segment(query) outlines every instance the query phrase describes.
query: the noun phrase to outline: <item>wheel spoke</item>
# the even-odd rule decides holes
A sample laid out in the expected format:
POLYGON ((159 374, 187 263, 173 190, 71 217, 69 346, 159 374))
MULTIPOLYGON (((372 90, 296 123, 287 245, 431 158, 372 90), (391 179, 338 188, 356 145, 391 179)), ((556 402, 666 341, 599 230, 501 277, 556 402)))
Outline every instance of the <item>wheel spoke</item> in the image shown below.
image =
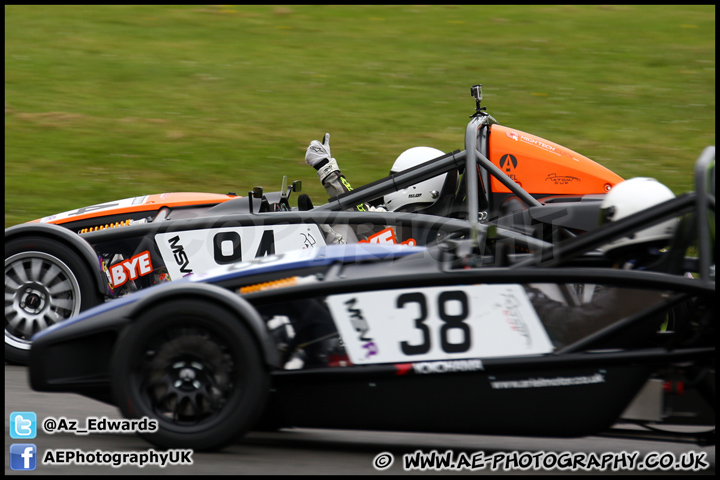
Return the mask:
POLYGON ((177 398, 175 403, 172 409, 172 417, 173 421, 177 422, 180 421, 183 407, 183 403, 182 398, 177 398))
POLYGON ((72 299, 67 299, 54 297, 50 297, 50 306, 54 308, 58 308, 70 311, 72 311, 74 303, 72 299))
POLYGON ((63 280, 62 282, 52 286, 48 290, 50 294, 55 295, 65 292, 72 291, 73 287, 69 280, 63 280))
POLYGON ((42 260, 35 258, 31 259, 30 279, 34 281, 40 280, 40 276, 43 263, 42 260))
POLYGON ((8 321, 9 325, 13 330, 17 330, 22 322, 26 319, 24 316, 20 315, 17 311, 13 310, 12 309, 10 313, 14 313, 15 315, 14 317, 9 319, 8 310, 6 307, 6 321, 8 321))
POLYGON ((200 417, 204 412, 202 402, 204 395, 199 391, 192 395, 189 399, 190 404, 193 408, 195 417, 200 417))
MULTIPOLYGON (((42 316, 36 316, 34 320, 34 325, 38 327, 38 331, 44 330, 44 329, 48 327, 48 324, 42 316)), ((49 315, 45 315, 46 318, 49 315)))
POLYGON ((14 271, 21 283, 24 283, 28 282, 28 279, 24 268, 22 262, 18 261, 19 262, 15 262, 12 266, 13 271, 14 271))
POLYGON ((12 291, 16 291, 20 289, 21 285, 17 283, 14 279, 6 274, 5 275, 5 287, 6 289, 10 288, 12 291))
MULTIPOLYGON (((43 323, 47 324, 42 328, 46 328, 46 326, 61 322, 66 319, 55 311, 51 310, 47 310, 43 318, 44 318, 43 323), (47 322, 44 321, 47 320, 47 322)), ((40 318, 38 316, 38 321, 40 318)))
POLYGON ((165 401, 172 392, 171 385, 172 381, 168 374, 159 375, 156 373, 154 373, 147 382, 147 387, 155 391, 156 393, 160 389, 164 388, 164 394, 155 393, 161 401, 165 401))
POLYGON ((49 285, 56 277, 63 272, 55 265, 51 264, 43 277, 41 281, 44 285, 49 285))
POLYGON ((23 332, 26 338, 30 338, 32 336, 33 332, 33 322, 31 319, 27 319, 29 320, 25 322, 20 330, 23 332))
POLYGON ((200 412, 196 403, 193 395, 184 395, 178 403, 179 409, 178 407, 179 412, 177 412, 185 418, 190 418, 197 422, 200 420, 200 412))

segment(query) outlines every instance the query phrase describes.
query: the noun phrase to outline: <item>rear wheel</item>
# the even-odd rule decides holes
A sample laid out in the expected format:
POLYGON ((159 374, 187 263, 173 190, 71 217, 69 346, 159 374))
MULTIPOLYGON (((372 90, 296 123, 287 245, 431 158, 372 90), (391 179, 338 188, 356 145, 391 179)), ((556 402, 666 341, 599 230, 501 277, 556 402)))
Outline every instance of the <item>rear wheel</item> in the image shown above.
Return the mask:
POLYGON ((53 240, 41 237, 24 237, 7 241, 5 248, 5 360, 10 363, 27 364, 32 335, 41 331, 56 323, 62 322, 84 310, 101 303, 102 299, 95 287, 91 273, 80 257, 70 248, 53 240))
POLYGON ((165 448, 191 448, 197 450, 209 450, 218 449, 249 430, 262 413, 269 391, 269 375, 251 332, 236 315, 207 301, 184 299, 152 308, 125 331, 117 344, 112 361, 112 384, 115 401, 126 419, 147 417, 157 420, 159 428, 156 433, 140 433, 146 440, 165 448))

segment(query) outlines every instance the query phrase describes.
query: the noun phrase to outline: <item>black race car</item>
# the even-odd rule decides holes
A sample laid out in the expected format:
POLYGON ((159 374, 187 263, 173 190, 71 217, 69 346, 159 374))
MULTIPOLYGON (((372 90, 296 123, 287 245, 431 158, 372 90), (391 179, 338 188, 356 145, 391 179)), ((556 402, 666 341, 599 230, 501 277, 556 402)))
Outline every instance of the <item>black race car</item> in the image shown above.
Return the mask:
POLYGON ((517 238, 503 235, 497 226, 478 224, 468 239, 446 239, 431 246, 354 244, 333 246, 270 255, 143 290, 92 309, 33 336, 29 370, 31 387, 41 392, 76 392, 117 406, 125 417, 157 419, 159 431, 141 435, 155 445, 203 450, 219 448, 251 428, 306 427, 569 437, 602 434, 714 443, 715 401, 715 244, 714 147, 707 148, 696 166, 696 190, 580 235, 524 253, 517 248, 517 238), (618 239, 631 237, 669 219, 680 219, 671 240, 644 268, 617 269, 601 248, 618 239), (695 425, 693 434, 664 428, 675 424, 695 425), (644 429, 617 429, 618 422, 635 423, 644 429))
POLYGON ((595 227, 600 197, 623 179, 584 156, 536 136, 502 126, 479 108, 480 88, 473 88, 478 108, 468 126, 464 151, 455 151, 408 170, 388 176, 315 208, 307 195, 298 199, 299 208, 290 206, 289 195, 302 189, 300 181, 289 185, 284 178, 280 192, 264 192, 258 186, 246 196, 193 193, 169 193, 139 196, 76 209, 8 228, 5 232, 5 360, 14 363, 26 363, 31 335, 95 305, 153 285, 247 259, 340 242, 362 241, 427 245, 445 237, 466 235, 472 222, 497 223, 511 236, 519 228, 524 243, 536 238, 550 241, 559 236, 574 235, 595 227), (346 211, 360 204, 379 204, 383 196, 450 171, 435 202, 418 211, 374 213, 346 211), (478 173, 464 176, 465 171, 478 173))

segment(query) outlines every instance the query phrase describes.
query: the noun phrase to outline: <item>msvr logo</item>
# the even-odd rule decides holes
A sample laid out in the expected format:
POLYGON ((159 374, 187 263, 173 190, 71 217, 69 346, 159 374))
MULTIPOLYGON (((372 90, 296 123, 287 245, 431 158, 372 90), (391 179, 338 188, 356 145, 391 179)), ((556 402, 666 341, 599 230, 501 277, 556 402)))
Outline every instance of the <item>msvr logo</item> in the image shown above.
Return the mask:
POLYGON ((188 274, 193 273, 193 269, 187 268, 189 265, 189 259, 185 251, 183 246, 178 244, 179 240, 179 236, 176 236, 168 241, 173 253, 176 262, 180 267, 180 271, 184 274, 188 274))

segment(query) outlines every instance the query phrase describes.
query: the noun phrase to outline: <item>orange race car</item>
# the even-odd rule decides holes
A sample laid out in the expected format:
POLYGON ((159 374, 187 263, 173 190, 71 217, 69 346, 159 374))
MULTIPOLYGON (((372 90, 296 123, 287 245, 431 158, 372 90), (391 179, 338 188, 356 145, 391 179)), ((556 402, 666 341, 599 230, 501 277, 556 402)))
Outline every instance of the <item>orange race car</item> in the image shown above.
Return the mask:
POLYGON ((492 248, 497 241, 521 251, 548 250, 554 241, 593 229, 597 224, 600 199, 622 178, 586 157, 553 142, 499 124, 479 106, 482 97, 480 86, 472 87, 477 107, 467 128, 464 149, 451 152, 330 199, 328 203, 314 208, 306 194, 298 198, 299 208, 289 206, 289 194, 301 191, 300 181, 288 186, 285 177, 280 191, 264 193, 258 186, 246 196, 199 193, 169 193, 141 196, 103 203, 53 215, 5 229, 5 358, 7 362, 26 363, 32 335, 97 304, 160 283, 203 272, 217 266, 293 250, 315 248, 326 244, 361 242, 427 245, 449 237, 472 236, 478 225, 492 225, 496 230, 491 242, 477 248, 492 248), (432 200, 409 211, 375 209, 371 212, 347 211, 360 204, 381 206, 388 194, 414 195, 409 187, 444 174, 442 185, 432 192, 432 200))

